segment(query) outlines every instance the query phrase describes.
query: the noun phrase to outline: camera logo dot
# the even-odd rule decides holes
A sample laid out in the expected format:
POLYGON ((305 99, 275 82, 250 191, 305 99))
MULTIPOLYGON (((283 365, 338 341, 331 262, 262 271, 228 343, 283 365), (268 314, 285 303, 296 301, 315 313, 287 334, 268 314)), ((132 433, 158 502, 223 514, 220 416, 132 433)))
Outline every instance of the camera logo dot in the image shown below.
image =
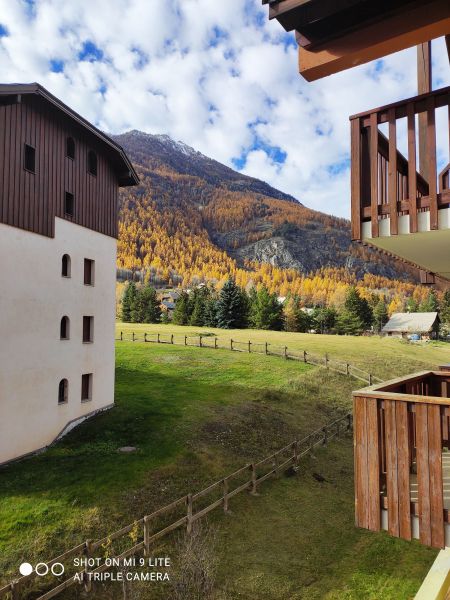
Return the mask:
POLYGON ((33 572, 33 568, 31 564, 26 562, 25 562, 21 564, 19 568, 19 571, 22 576, 27 576, 29 575, 33 572))

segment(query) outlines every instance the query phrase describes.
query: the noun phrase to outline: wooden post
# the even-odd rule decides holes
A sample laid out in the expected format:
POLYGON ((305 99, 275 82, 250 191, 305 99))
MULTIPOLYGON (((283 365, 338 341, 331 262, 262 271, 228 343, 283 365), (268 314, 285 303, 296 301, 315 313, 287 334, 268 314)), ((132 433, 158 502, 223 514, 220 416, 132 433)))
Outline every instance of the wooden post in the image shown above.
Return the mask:
POLYGON ((18 580, 13 580, 10 585, 11 589, 11 600, 20 600, 20 585, 18 580))
POLYGON ((373 379, 372 374, 369 373, 369 385, 371 386, 373 383, 373 379))
POLYGON ((233 339, 231 339, 230 342, 230 349, 233 350, 233 339))
POLYGON ((251 353, 251 341, 248 341, 248 352, 251 353))
POLYGON ((216 350, 218 346, 217 345, 217 337, 215 337, 214 340, 214 347, 216 350))
POLYGON ((350 364, 346 363, 346 375, 348 376, 350 374, 349 369, 349 365, 350 364))
POLYGON ((223 508, 225 513, 227 513, 229 508, 228 507, 228 479, 226 478, 224 479, 223 480, 223 508))
POLYGON ((150 546, 149 542, 150 534, 150 521, 149 516, 145 516, 144 519, 144 556, 147 557, 150 555, 150 546))
POLYGON ((199 335, 199 347, 202 348, 202 335, 199 335))
POLYGON ((121 330, 120 335, 120 340, 123 341, 123 333, 121 330))
POLYGON ((187 497, 187 533, 190 534, 192 533, 192 529, 193 521, 192 523, 193 509, 193 505, 192 494, 188 494, 187 497))
POLYGON ((157 337, 157 343, 160 343, 160 335, 158 332, 157 337))
POLYGON ((187 335, 185 335, 184 338, 184 345, 187 346, 187 335))
POLYGON ((135 339, 135 334, 133 331, 132 336, 132 340, 134 343, 135 339))
POLYGON ((253 495, 257 495, 256 470, 255 465, 253 462, 250 466, 251 474, 251 489, 250 493, 253 495))
POLYGON ((328 370, 328 366, 329 358, 327 352, 325 355, 325 366, 328 370))
POLYGON ((147 333, 144 333, 144 342, 147 342, 147 333))
POLYGON ((288 357, 287 351, 288 349, 286 345, 284 348, 284 356, 287 361, 288 357))
POLYGON ((303 355, 304 363, 307 363, 307 352, 305 351, 304 350, 303 355))
MULTIPOLYGON (((90 578, 89 577, 89 567, 90 566, 86 565, 84 571, 83 580, 84 578, 84 588, 86 592, 90 592, 92 589, 92 582, 90 578)), ((91 547, 92 541, 88 539, 85 543, 84 555, 87 560, 89 559, 91 552, 91 547)))
POLYGON ((174 336, 172 333, 171 338, 171 343, 173 346, 174 342, 174 336))
POLYGON ((265 342, 265 354, 268 355, 268 344, 269 343, 265 342))
MULTIPOLYGON (((428 93, 432 91, 432 73, 431 50, 431 42, 426 42, 417 46, 417 70, 418 92, 419 95, 428 93)), ((427 113, 423 112, 419 114, 419 173, 429 182, 429 177, 435 177, 436 173, 430 173, 428 167, 427 144, 427 113)))

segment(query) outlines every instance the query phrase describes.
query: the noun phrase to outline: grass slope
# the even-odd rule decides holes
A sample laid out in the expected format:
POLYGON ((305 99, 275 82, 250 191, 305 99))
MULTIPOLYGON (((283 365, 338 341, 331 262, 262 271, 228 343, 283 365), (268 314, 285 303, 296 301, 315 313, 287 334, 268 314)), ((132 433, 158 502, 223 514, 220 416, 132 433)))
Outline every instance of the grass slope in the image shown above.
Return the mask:
MULTIPOLYGON (((354 381, 299 363, 251 354, 123 342, 117 345, 116 408, 85 423, 45 453, 0 470, 0 573, 4 582, 16 573, 19 562, 45 559, 85 539, 99 537, 190 491, 195 491, 240 465, 261 457, 330 420, 337 411, 350 407, 350 394, 354 381), (126 455, 117 453, 118 446, 137 445, 137 453, 126 455)), ((413 595, 436 553, 420 546, 356 530, 353 526, 352 446, 350 440, 330 447, 305 464, 299 476, 268 483, 260 498, 240 496, 233 500, 233 517, 213 517, 219 541, 216 552, 219 559, 218 590, 219 598, 406 598, 413 595), (312 476, 313 469, 325 475, 328 482, 319 485, 312 476)), ((409 362, 433 364, 442 353, 442 347, 411 348, 397 342, 398 351, 388 350, 404 370, 409 362)), ((357 344, 366 344, 366 338, 341 338, 353 356, 358 357, 357 344)), ((270 332, 240 332, 242 338, 266 337, 270 332)), ((375 349, 365 360, 378 360, 379 349, 375 349)), ((98 598, 117 597, 99 593, 98 598)))

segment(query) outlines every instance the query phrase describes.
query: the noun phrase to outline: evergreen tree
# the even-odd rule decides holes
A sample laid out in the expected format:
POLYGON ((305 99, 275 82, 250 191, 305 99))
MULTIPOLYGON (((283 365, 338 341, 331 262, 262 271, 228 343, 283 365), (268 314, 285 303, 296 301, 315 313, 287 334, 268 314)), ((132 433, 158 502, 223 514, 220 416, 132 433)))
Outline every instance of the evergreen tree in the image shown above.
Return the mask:
POLYGON ((163 310, 161 313, 161 323, 163 324, 167 324, 170 322, 169 313, 167 310, 163 310))
POLYGON ((145 323, 156 323, 160 322, 161 316, 161 312, 160 303, 157 297, 156 291, 151 285, 146 285, 141 288, 138 294, 136 301, 137 309, 138 307, 137 313, 139 318, 138 322, 145 323))
POLYGON ((345 300, 344 307, 344 311, 356 317, 361 323, 364 330, 371 326, 373 319, 373 315, 369 304, 366 299, 362 298, 355 287, 351 286, 348 291, 345 300))
POLYGON ((132 281, 126 285, 122 299, 122 305, 121 320, 124 322, 132 322, 132 312, 135 306, 137 291, 134 281, 132 281))
POLYGON ((174 311, 172 320, 174 324, 181 325, 187 325, 189 321, 190 316, 189 311, 189 298, 188 294, 184 291, 182 291, 176 303, 174 311))
POLYGON ((383 326, 387 323, 388 319, 388 315, 386 303, 381 298, 374 308, 373 313, 373 319, 375 331, 381 332, 383 326))
POLYGON ((215 297, 210 297, 207 301, 205 305, 204 320, 204 325, 208 327, 217 327, 217 301, 215 297))
POLYGON ((412 296, 408 298, 406 305, 406 311, 411 313, 412 312, 417 312, 418 310, 418 305, 415 299, 412 296))
POLYGON ((291 296, 286 301, 283 307, 283 312, 284 328, 286 331, 301 332, 308 332, 312 327, 312 317, 304 310, 302 308, 300 300, 297 296, 291 296))
POLYGON ((339 334, 346 335, 359 335, 364 329, 364 324, 359 316, 355 313, 345 308, 338 316, 336 322, 336 329, 339 334))
POLYGON ((238 287, 233 279, 228 279, 221 290, 217 304, 217 327, 228 329, 237 328, 242 328, 246 326, 247 314, 247 298, 245 292, 238 287))
POLYGON ((438 310, 438 303, 436 295, 434 291, 435 290, 431 290, 428 295, 428 296, 419 306, 419 312, 434 312, 438 310))
POLYGON ((312 317, 312 327, 315 331, 323 334, 328 332, 335 327, 337 317, 337 313, 335 309, 331 307, 319 307, 314 310, 312 317))
POLYGON ((440 307, 440 317, 442 322, 447 324, 450 323, 450 290, 446 290, 443 296, 442 301, 440 307))
POLYGON ((257 293, 256 299, 251 306, 250 311, 250 322, 251 326, 257 329, 266 329, 281 330, 283 323, 283 317, 282 319, 283 307, 279 302, 276 293, 270 294, 266 287, 262 286, 257 293))

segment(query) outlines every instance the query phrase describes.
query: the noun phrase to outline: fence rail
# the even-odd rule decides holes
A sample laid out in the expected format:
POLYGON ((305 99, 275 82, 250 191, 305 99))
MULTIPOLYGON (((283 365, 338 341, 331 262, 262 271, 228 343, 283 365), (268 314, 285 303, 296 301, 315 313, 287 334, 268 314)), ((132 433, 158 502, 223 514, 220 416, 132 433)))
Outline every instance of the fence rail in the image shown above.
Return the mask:
MULTIPOLYGON (((352 413, 348 413, 314 431, 302 439, 295 440, 269 456, 259 461, 248 464, 194 494, 190 493, 97 541, 88 540, 44 564, 50 567, 76 557, 94 560, 101 558, 95 569, 86 565, 83 571, 77 571, 56 586, 42 593, 36 600, 48 600, 57 596, 63 591, 74 585, 83 585, 86 593, 92 592, 92 574, 100 573, 111 568, 104 559, 106 554, 114 566, 125 558, 143 552, 146 557, 150 556, 150 545, 182 526, 186 526, 186 531, 190 533, 195 522, 221 506, 226 514, 229 509, 229 502, 235 496, 245 491, 255 495, 259 485, 271 477, 276 476, 290 467, 296 469, 301 458, 318 446, 325 445, 332 439, 343 435, 351 430, 353 425, 352 413), (118 540, 125 542, 133 542, 131 547, 112 552, 113 542, 118 540), (170 519, 163 519, 168 515, 173 515, 170 519)), ((34 570, 31 574, 11 582, 0 589, 0 599, 23 600, 33 584, 39 582, 41 586, 47 583, 44 577, 38 576, 34 570)))
POLYGON ((125 341, 179 345, 198 347, 202 348, 225 349, 238 352, 255 353, 281 357, 287 360, 294 360, 327 368, 338 373, 349 376, 369 384, 383 383, 381 379, 369 372, 347 362, 337 360, 326 354, 322 356, 305 351, 292 350, 285 346, 279 346, 264 342, 243 341, 230 338, 220 338, 214 335, 193 335, 150 333, 145 333, 138 334, 134 332, 128 333, 121 331, 116 341, 125 341))

